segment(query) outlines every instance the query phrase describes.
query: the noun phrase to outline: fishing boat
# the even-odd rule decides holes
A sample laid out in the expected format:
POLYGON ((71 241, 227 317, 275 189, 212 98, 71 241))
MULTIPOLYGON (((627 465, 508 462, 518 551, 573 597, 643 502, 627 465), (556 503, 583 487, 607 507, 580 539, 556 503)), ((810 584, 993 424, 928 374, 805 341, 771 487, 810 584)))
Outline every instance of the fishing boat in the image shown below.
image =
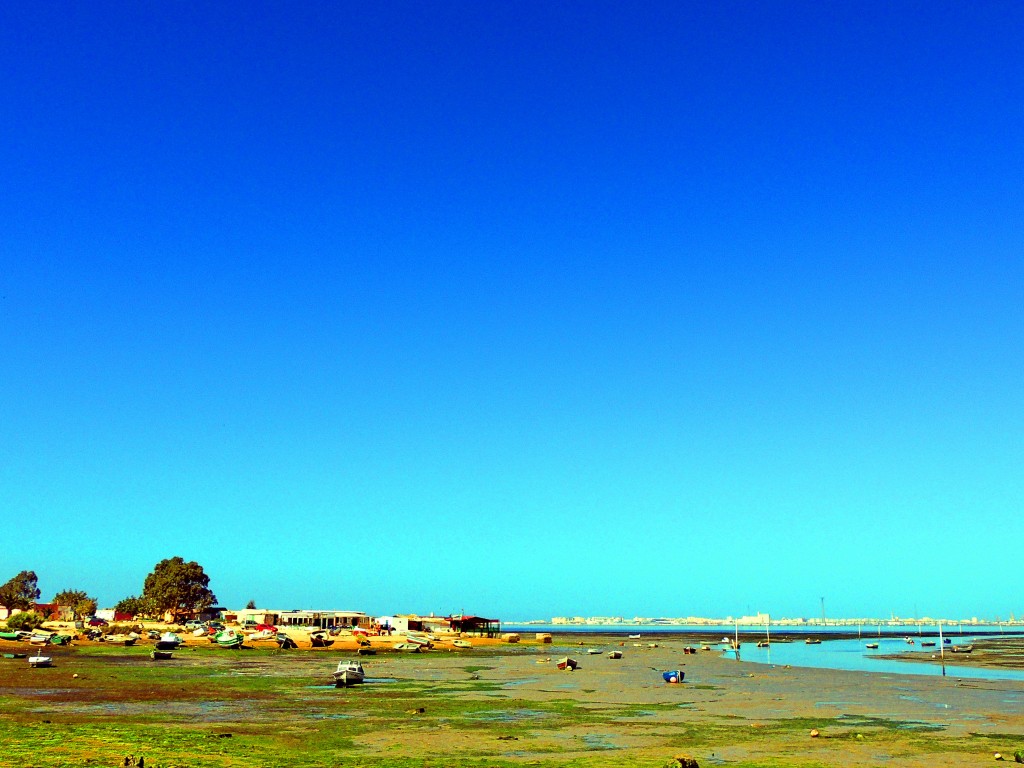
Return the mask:
POLYGON ((662 673, 663 679, 668 683, 673 684, 680 683, 684 680, 685 673, 680 670, 670 670, 662 673))
POLYGON ((558 661, 556 666, 559 670, 572 671, 576 669, 579 663, 576 660, 569 657, 564 657, 558 661))
POLYGON ((359 662, 351 661, 343 661, 338 663, 337 669, 334 671, 333 675, 336 687, 346 687, 352 685, 363 683, 365 678, 365 673, 363 668, 359 662))
POLYGON ((52 666, 52 657, 38 654, 28 658, 29 666, 33 668, 44 667, 48 667, 52 666))
POLYGON ((173 656, 173 651, 164 649, 154 649, 150 654, 151 659, 156 660, 170 660, 173 656))
POLYGON ((622 659, 622 652, 618 651, 611 651, 607 654, 610 659, 622 659))
POLYGON ((472 642, 462 639, 456 639, 451 642, 454 647, 465 649, 472 648, 472 642))
POLYGON ((232 649, 236 649, 241 648, 244 640, 243 636, 237 633, 233 630, 224 630, 216 635, 214 639, 217 645, 223 648, 232 649))
POLYGON ((318 632, 310 632, 309 636, 311 643, 311 647, 316 648, 328 648, 336 641, 325 632, 320 631, 318 632))
POLYGON ((183 642, 182 638, 172 632, 164 632, 163 634, 159 635, 156 644, 156 649, 161 651, 166 650, 172 651, 178 648, 183 642))

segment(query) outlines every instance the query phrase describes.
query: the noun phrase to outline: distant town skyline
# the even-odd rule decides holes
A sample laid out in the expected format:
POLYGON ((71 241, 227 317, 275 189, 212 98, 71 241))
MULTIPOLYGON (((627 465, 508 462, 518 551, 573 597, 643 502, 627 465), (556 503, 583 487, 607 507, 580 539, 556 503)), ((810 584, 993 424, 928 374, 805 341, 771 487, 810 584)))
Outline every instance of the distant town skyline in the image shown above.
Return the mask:
POLYGON ((1024 266, 1021 221, 1024 102, 1021 4, 884 4, 612 3, 395 4, 9 5, 2 10, 0 168, 0 507, 10 537, 0 553, 0 579, 33 568, 46 598, 62 588, 85 589, 105 606, 138 592, 154 563, 174 555, 203 564, 222 603, 518 615, 820 615, 823 594, 829 616, 1002 616, 1023 612, 1017 580, 1004 576, 1024 535, 1024 266))

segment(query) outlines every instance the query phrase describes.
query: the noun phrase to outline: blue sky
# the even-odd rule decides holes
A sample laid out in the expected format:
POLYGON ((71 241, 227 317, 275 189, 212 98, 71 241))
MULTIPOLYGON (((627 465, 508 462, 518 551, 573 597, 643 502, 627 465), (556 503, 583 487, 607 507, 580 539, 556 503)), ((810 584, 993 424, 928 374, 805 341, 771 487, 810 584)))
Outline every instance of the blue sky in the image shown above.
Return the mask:
POLYGON ((508 619, 567 615, 819 615, 876 616, 1024 614, 1013 566, 1024 529, 1024 281, 1022 197, 1024 62, 1018 39, 1024 12, 1017 4, 485 3, 107 4, 3 7, 0 18, 0 513, 7 522, 0 577, 34 568, 46 598, 63 587, 84 587, 106 604, 138 591, 155 562, 175 554, 201 562, 222 604, 488 614, 508 619))

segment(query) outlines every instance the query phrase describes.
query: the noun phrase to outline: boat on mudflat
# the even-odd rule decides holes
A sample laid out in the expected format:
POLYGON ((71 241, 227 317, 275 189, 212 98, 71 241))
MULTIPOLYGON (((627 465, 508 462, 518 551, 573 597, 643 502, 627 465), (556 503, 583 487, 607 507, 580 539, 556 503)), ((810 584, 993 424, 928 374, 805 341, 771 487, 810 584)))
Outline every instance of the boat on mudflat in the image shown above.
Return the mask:
POLYGON ((565 657, 557 662, 557 669, 562 670, 572 671, 577 668, 578 664, 576 660, 569 657, 565 657))
POLYGON ((52 666, 52 657, 38 654, 28 658, 29 666, 33 668, 46 667, 52 666))
POLYGON ((668 683, 673 684, 682 682, 686 673, 680 670, 672 670, 670 671, 666 671, 662 673, 663 679, 668 683))
POLYGON ((173 656, 173 651, 166 649, 154 649, 150 654, 151 659, 156 660, 170 660, 173 656))
POLYGON ((359 662, 353 661, 340 661, 333 675, 336 687, 345 687, 363 683, 365 679, 365 673, 363 668, 359 662))
POLYGON ((156 648, 159 650, 167 650, 171 651, 176 649, 184 642, 179 636, 172 632, 165 632, 159 636, 156 642, 156 648))
POLYGON ((215 635, 215 642, 220 647, 230 649, 237 649, 241 647, 245 638, 233 630, 226 630, 215 635))

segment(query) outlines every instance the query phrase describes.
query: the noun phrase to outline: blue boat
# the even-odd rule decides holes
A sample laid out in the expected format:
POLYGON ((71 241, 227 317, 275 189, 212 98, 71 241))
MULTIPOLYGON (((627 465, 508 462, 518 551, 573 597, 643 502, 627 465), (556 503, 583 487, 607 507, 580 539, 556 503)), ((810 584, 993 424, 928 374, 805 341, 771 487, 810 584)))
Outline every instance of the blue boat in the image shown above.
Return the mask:
POLYGON ((668 683, 679 683, 683 681, 685 673, 679 670, 674 670, 663 672, 663 679, 668 683))

